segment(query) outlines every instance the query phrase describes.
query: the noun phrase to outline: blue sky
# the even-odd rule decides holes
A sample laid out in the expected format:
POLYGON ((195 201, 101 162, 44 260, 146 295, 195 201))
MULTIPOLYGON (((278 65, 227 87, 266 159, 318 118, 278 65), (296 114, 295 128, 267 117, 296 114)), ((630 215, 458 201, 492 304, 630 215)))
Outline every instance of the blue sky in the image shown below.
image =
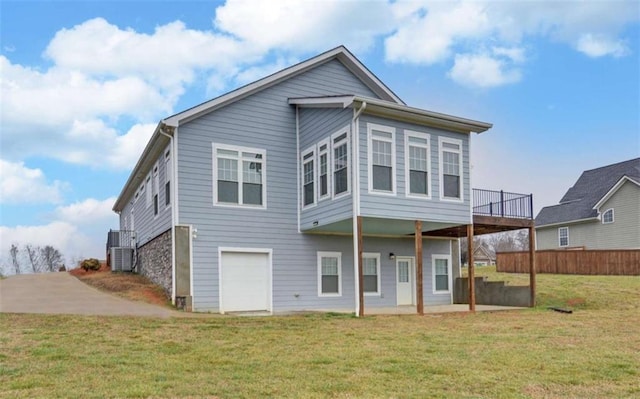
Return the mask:
POLYGON ((117 218, 110 209, 158 120, 343 43, 409 105, 493 123, 495 128, 472 138, 473 186, 534 194, 535 209, 556 203, 582 171, 640 156, 640 2, 581 2, 281 1, 228 1, 46 2, 1 0, 0 5, 0 179, 0 258, 5 260, 11 243, 57 246, 70 262, 87 256, 103 257, 106 230, 117 227, 117 218))

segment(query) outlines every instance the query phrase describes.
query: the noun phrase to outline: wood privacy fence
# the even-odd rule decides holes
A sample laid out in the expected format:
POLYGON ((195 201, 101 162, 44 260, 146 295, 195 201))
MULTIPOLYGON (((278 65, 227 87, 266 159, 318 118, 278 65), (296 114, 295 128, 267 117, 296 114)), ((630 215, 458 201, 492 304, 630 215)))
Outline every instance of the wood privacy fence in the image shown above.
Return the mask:
MULTIPOLYGON (((596 275, 640 275, 640 250, 538 250, 536 254, 536 269, 538 273, 596 275)), ((529 254, 527 250, 522 252, 504 252, 496 254, 496 268, 498 272, 523 273, 529 273, 529 254)))

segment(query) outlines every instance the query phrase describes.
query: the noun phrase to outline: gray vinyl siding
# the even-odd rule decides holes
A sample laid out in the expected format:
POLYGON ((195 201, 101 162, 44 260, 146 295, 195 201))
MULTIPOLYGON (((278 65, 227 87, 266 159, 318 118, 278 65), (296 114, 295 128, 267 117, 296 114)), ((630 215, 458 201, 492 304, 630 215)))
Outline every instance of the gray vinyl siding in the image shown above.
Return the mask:
POLYGON ((171 228, 171 206, 166 207, 165 188, 166 177, 165 154, 169 149, 168 145, 157 160, 159 178, 158 196, 159 210, 158 215, 154 215, 153 199, 148 206, 146 200, 147 190, 152 190, 153 180, 153 167, 148 171, 143 180, 144 189, 141 193, 138 186, 139 197, 135 199, 135 194, 130 198, 120 215, 120 230, 130 230, 131 209, 133 208, 134 228, 136 235, 138 247, 142 246, 153 239, 171 228), (146 179, 147 175, 151 175, 151 184, 147 184, 146 179))
MULTIPOLYGON (((315 147, 316 158, 315 162, 319 162, 318 147, 319 142, 328 138, 333 134, 347 126, 350 131, 350 125, 353 113, 352 109, 299 109, 300 152, 305 151, 311 147, 315 147)), ((335 199, 331 199, 332 179, 330 176, 329 181, 329 197, 319 201, 316 194, 316 204, 308 206, 302 209, 300 226, 303 231, 314 227, 312 223, 317 222, 318 227, 352 217, 352 200, 351 195, 345 195, 335 199)), ((331 166, 332 159, 331 144, 329 140, 329 174, 331 174, 331 166)), ((319 171, 315 177, 316 189, 319 189, 319 171)), ((302 203, 302 193, 300 202, 302 203)), ((300 187, 302 188, 302 181, 300 187)))
POLYGON ((603 213, 610 208, 614 208, 614 223, 604 224, 597 220, 579 223, 570 223, 549 227, 537 228, 537 250, 552 249, 559 249, 558 240, 558 227, 569 227, 569 247, 585 247, 585 249, 640 249, 640 187, 627 181, 613 196, 600 207, 600 212, 603 213))
POLYGON ((469 135, 427 127, 391 120, 369 115, 365 115, 360 118, 359 126, 360 160, 360 204, 362 216, 380 217, 410 220, 418 220, 462 224, 471 224, 470 205, 470 199, 471 195, 469 165, 469 135), (369 193, 368 141, 367 123, 373 123, 395 128, 395 140, 396 162, 394 171, 396 179, 396 195, 390 195, 369 193), (429 188, 431 199, 407 197, 405 188, 407 180, 405 174, 405 130, 426 133, 430 135, 431 184, 429 188), (440 199, 440 170, 439 137, 443 137, 457 139, 462 141, 462 162, 463 202, 444 201, 440 199))
MULTIPOLYGON (((316 251, 321 250, 332 238, 324 237, 311 237, 298 233, 297 208, 297 160, 295 107, 287 105, 287 98, 294 97, 336 95, 345 93, 372 96, 376 95, 356 78, 339 62, 334 60, 178 127, 178 147, 179 223, 192 226, 198 230, 197 237, 193 241, 193 306, 196 311, 215 311, 219 309, 218 268, 218 247, 269 248, 273 250, 273 310, 293 308, 293 291, 306 286, 310 277, 316 282, 316 274, 310 276, 305 268, 316 263, 316 251), (266 209, 213 206, 213 174, 212 143, 228 144, 262 149, 266 151, 266 209)), ((345 256, 352 239, 342 239, 345 256)))

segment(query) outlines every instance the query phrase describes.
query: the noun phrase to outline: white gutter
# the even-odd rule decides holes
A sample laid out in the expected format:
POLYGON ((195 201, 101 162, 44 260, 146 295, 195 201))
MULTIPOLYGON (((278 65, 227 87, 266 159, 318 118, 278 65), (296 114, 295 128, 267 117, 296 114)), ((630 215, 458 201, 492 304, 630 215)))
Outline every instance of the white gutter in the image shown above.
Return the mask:
POLYGON ((359 296, 360 287, 359 284, 359 252, 358 239, 357 218, 360 214, 359 189, 360 191, 359 176, 359 118, 361 114, 367 106, 367 102, 363 102, 361 107, 356 111, 354 107, 354 115, 351 122, 352 154, 352 219, 353 237, 354 259, 355 303, 355 316, 358 317, 360 309, 359 296))
MULTIPOLYGON (((176 271, 175 252, 176 248, 175 227, 177 220, 177 209, 176 198, 177 188, 176 190, 177 182, 177 154, 174 136, 164 132, 164 126, 160 126, 159 133, 162 135, 169 138, 170 142, 171 153, 170 153, 172 165, 171 188, 171 226, 172 248, 171 254, 172 276, 172 292, 171 296, 172 302, 175 306, 176 290, 176 271)), ((177 126, 174 131, 174 135, 177 133, 177 126)), ((157 190, 160 190, 159 186, 157 190)), ((166 174, 166 167, 165 172, 166 174)))

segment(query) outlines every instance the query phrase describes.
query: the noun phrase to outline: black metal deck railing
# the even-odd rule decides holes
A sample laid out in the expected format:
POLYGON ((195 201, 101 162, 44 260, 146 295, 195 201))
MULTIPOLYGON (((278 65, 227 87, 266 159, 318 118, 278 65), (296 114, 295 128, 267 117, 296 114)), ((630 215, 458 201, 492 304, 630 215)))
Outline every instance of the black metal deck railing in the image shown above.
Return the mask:
POLYGON ((130 230, 109 230, 108 235, 106 246, 107 251, 111 248, 116 247, 131 248, 135 248, 135 232, 130 230))
POLYGON ((533 194, 522 194, 500 191, 477 189, 473 188, 473 215, 526 219, 533 219, 533 194))

